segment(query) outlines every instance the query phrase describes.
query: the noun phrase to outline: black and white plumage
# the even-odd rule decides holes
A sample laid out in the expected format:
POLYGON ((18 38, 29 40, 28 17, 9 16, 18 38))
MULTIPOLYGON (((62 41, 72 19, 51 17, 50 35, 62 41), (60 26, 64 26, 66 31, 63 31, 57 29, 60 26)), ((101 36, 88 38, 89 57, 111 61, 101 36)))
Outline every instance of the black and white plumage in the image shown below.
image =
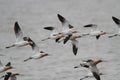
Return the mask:
POLYGON ((14 46, 19 47, 29 45, 32 43, 30 42, 28 42, 29 37, 24 37, 21 29, 18 23, 19 22, 15 22, 14 26, 14 30, 16 38, 16 41, 13 45, 5 47, 7 48, 16 47, 14 46))
POLYGON ((101 80, 100 77, 101 74, 102 76, 102 73, 99 73, 99 71, 96 65, 101 62, 102 62, 102 60, 98 60, 94 61, 92 59, 88 59, 88 60, 83 61, 83 63, 80 63, 80 65, 73 67, 75 68, 84 67, 88 69, 89 73, 84 77, 79 80, 82 80, 86 78, 88 78, 94 76, 96 80, 101 80))
POLYGON ((4 80, 17 80, 17 77, 15 76, 20 75, 19 73, 7 72, 6 73, 3 77, 4 77, 4 80))
POLYGON ((44 41, 50 39, 52 39, 56 41, 54 42, 59 42, 60 39, 64 39, 65 35, 63 34, 59 34, 61 33, 57 32, 55 27, 49 26, 48 27, 44 27, 44 29, 51 31, 51 34, 46 38, 41 41, 44 41))
POLYGON ((116 36, 120 36, 120 19, 116 18, 117 17, 112 16, 113 21, 115 22, 118 27, 118 32, 110 36, 107 37, 111 38, 116 36))
POLYGON ((62 24, 62 30, 63 31, 59 32, 65 35, 67 35, 67 37, 65 38, 63 43, 65 44, 70 38, 71 37, 73 33, 77 33, 77 29, 76 31, 73 26, 67 21, 69 20, 67 20, 62 16, 59 14, 57 14, 59 20, 62 24))
POLYGON ((11 62, 9 62, 5 65, 3 66, 0 60, 0 73, 4 72, 10 69, 12 69, 11 62))
POLYGON ((33 55, 23 61, 25 62, 32 59, 37 59, 42 58, 46 56, 48 56, 50 55, 44 52, 39 50, 39 48, 33 40, 30 39, 27 41, 31 41, 32 43, 30 46, 32 47, 33 55))
POLYGON ((97 26, 96 24, 87 24, 89 25, 84 25, 85 28, 91 28, 91 33, 90 31, 87 35, 95 36, 97 38, 95 39, 99 39, 101 35, 103 35, 108 34, 104 31, 96 30, 97 26))

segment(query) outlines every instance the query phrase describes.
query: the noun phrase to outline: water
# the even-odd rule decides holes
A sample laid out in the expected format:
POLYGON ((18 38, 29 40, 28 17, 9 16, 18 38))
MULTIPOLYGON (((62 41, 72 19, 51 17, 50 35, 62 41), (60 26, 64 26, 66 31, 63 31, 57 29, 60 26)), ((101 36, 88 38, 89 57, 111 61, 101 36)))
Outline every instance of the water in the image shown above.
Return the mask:
MULTIPOLYGON (((93 23, 98 24, 98 29, 103 30, 109 32, 115 32, 118 28, 114 22, 113 22, 111 17, 114 16, 120 18, 120 4, 119 6, 120 1, 118 0, 68 0, 70 1, 64 0, 0 0, 0 58, 3 64, 6 64, 9 60, 15 68, 15 69, 10 70, 8 71, 19 72, 23 75, 17 77, 18 80, 72 80, 78 80, 82 77, 86 75, 87 71, 84 71, 84 68, 76 69, 72 68, 77 65, 78 65, 81 60, 90 58, 95 59, 102 59, 107 61, 100 64, 98 66, 101 72, 105 73, 105 75, 101 76, 101 80, 118 80, 120 77, 120 70, 119 72, 120 66, 120 54, 119 56, 120 48, 120 44, 119 46, 120 40, 120 36, 109 39, 107 34, 103 36, 98 40, 97 40, 93 37, 86 37, 79 39, 79 48, 77 56, 74 56, 72 52, 72 48, 70 40, 66 45, 56 43, 52 40, 47 41, 43 42, 41 40, 45 38, 49 35, 50 32, 43 29, 43 27, 48 26, 54 26, 58 28, 59 29, 61 29, 61 24, 58 19, 57 16, 58 13, 62 15, 69 20, 72 25, 74 25, 82 34, 90 30, 88 30, 83 28, 83 25, 90 24, 88 23, 93 23), (18 21, 19 25, 20 25, 22 30, 25 35, 29 36, 39 45, 40 49, 52 55, 53 56, 46 57, 42 59, 35 60, 31 60, 27 62, 23 62, 23 60, 29 57, 32 53, 31 47, 26 46, 28 47, 15 48, 5 49, 5 47, 11 44, 15 41, 15 37, 13 27, 15 21, 18 21)), ((88 80, 92 80, 95 78, 88 78, 90 79, 85 79, 88 80)))

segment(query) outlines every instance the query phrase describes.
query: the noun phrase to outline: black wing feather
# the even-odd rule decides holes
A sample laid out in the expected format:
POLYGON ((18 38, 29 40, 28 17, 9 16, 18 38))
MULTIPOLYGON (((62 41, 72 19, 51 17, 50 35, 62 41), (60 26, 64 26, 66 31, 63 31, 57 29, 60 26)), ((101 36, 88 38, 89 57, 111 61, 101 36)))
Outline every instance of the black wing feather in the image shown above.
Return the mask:
POLYGON ((49 30, 54 30, 54 27, 48 26, 50 27, 44 27, 44 29, 49 30))
POLYGON ((19 34, 20 29, 21 30, 19 25, 18 22, 15 22, 14 26, 14 30, 16 35, 19 34))
POLYGON ((98 35, 97 34, 96 39, 99 39, 100 37, 100 35, 98 35))
POLYGON ((95 72, 93 72, 93 76, 97 79, 95 80, 101 80, 99 75, 95 72))
POLYGON ((117 18, 112 16, 113 21, 118 25, 120 25, 120 20, 117 18))
POLYGON ((8 80, 10 77, 12 73, 10 72, 5 75, 4 80, 8 80))
POLYGON ((78 47, 77 49, 76 45, 73 44, 73 51, 74 55, 76 55, 78 50, 78 47))
POLYGON ((57 14, 59 20, 63 23, 65 22, 65 18, 59 14, 57 14))
POLYGON ((64 42, 64 44, 70 39, 72 35, 68 35, 64 40, 63 44, 64 42))

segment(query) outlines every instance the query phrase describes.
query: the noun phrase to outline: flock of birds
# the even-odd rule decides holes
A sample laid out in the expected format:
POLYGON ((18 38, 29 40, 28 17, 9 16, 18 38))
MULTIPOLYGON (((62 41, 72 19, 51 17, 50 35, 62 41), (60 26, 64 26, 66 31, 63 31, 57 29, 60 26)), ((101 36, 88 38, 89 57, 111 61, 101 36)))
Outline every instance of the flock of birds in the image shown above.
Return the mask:
MULTIPOLYGON (((59 20, 62 24, 63 29, 61 30, 63 31, 57 32, 56 33, 56 28, 51 26, 45 27, 44 28, 44 29, 52 31, 50 35, 46 38, 41 41, 44 41, 50 39, 56 40, 54 41, 57 43, 63 42, 63 44, 65 44, 70 40, 72 44, 72 48, 74 55, 77 55, 78 47, 78 42, 77 38, 79 38, 90 35, 91 36, 95 36, 97 40, 98 39, 103 35, 108 34, 108 33, 103 31, 97 30, 96 31, 97 25, 95 24, 90 24, 83 26, 86 28, 91 28, 91 32, 83 34, 80 34, 79 31, 78 31, 70 24, 68 20, 59 14, 57 14, 57 16, 59 20)), ((31 38, 27 36, 27 37, 23 35, 22 31, 17 21, 16 23, 15 21, 14 28, 16 38, 16 42, 11 45, 6 47, 6 48, 17 47, 27 46, 29 45, 31 46, 33 51, 33 55, 24 60, 24 62, 25 62, 32 59, 38 59, 51 55, 47 53, 44 53, 46 52, 40 50, 38 46, 31 38)), ((75 68, 83 67, 88 68, 91 73, 91 75, 88 75, 80 79, 81 80, 82 80, 89 77, 95 77, 96 80, 101 80, 100 77, 101 74, 102 76, 102 73, 100 73, 96 65, 101 62, 103 62, 103 60, 95 60, 90 59, 86 60, 82 60, 84 61, 79 65, 74 67, 75 68)), ((16 76, 21 74, 19 73, 9 72, 5 72, 7 73, 1 76, 0 77, 0 78, 4 78, 4 80, 9 80, 7 79, 16 80, 16 76)), ((0 61, 0 73, 2 73, 8 70, 14 68, 11 66, 11 62, 8 62, 4 67, 0 61)), ((118 18, 114 17, 112 17, 113 20, 118 26, 120 29, 120 20, 118 18)), ((120 36, 120 30, 119 28, 118 32, 110 36, 107 37, 111 38, 115 36, 120 36)))

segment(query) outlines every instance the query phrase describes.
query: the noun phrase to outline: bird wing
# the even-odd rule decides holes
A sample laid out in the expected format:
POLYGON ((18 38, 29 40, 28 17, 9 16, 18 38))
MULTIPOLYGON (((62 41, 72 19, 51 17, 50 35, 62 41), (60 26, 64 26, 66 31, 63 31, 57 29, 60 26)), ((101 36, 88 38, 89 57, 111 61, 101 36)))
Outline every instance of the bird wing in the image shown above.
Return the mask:
POLYGON ((119 29, 118 31, 120 32, 120 19, 116 18, 117 17, 112 16, 113 21, 118 25, 119 29))
POLYGON ((86 28, 91 28, 91 32, 92 31, 96 30, 97 26, 96 24, 89 24, 82 26, 86 28))
POLYGON ((95 72, 92 72, 94 77, 97 79, 95 80, 100 80, 100 75, 95 72))
POLYGON ((37 54, 35 53, 40 53, 39 50, 39 46, 37 45, 36 44, 32 39, 29 40, 33 43, 31 45, 33 52, 33 53, 37 54))
POLYGON ((45 30, 48 30, 53 31, 55 28, 51 26, 47 26, 49 27, 44 27, 45 30))
POLYGON ((65 38, 63 43, 65 44, 71 37, 73 35, 71 34, 66 37, 65 38))
POLYGON ((76 55, 78 50, 78 41, 76 40, 72 40, 72 46, 74 55, 76 55))
POLYGON ((69 24, 69 23, 64 17, 59 14, 58 15, 57 14, 58 18, 62 24, 63 27, 63 31, 68 30, 69 30, 69 27, 73 27, 73 26, 69 24))
POLYGON ((113 21, 117 24, 120 29, 120 19, 116 18, 117 17, 112 16, 113 21))
POLYGON ((19 25, 18 22, 15 22, 14 26, 14 30, 16 37, 16 41, 19 41, 23 40, 23 34, 19 25))

